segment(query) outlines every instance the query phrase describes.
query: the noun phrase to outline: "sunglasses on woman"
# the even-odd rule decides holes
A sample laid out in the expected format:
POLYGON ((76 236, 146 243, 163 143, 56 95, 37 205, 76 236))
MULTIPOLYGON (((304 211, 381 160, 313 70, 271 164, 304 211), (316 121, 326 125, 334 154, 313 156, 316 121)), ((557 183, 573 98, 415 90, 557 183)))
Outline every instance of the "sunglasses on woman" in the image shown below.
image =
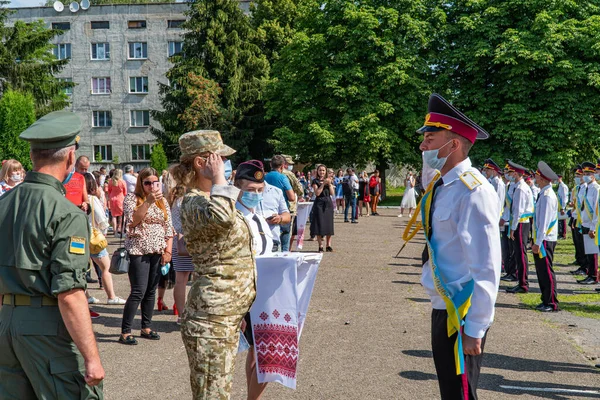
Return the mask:
POLYGON ((144 181, 143 184, 145 186, 151 186, 155 184, 159 183, 159 181, 144 181))

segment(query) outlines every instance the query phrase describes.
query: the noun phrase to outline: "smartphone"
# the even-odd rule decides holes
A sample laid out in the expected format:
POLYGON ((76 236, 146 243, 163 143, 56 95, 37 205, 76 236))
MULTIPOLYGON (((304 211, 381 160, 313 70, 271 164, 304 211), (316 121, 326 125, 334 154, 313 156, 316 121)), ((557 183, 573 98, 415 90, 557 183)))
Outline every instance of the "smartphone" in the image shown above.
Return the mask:
POLYGON ((152 188, 154 190, 159 190, 161 187, 161 183, 157 181, 153 183, 152 188))

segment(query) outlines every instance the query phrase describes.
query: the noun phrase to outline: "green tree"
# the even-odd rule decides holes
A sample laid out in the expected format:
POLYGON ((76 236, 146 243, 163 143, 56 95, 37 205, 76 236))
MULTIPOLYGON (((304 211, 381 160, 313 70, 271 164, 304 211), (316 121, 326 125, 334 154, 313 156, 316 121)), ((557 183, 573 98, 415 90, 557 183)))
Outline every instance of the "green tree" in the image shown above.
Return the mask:
POLYGON ((268 115, 281 121, 282 126, 275 130, 274 146, 280 151, 297 155, 304 162, 322 162, 335 165, 350 164, 364 165, 373 160, 383 167, 388 161, 405 163, 418 162, 417 144, 419 139, 414 130, 422 124, 429 92, 427 82, 430 67, 427 62, 431 34, 443 20, 443 15, 437 9, 425 7, 422 1, 403 0, 392 3, 376 0, 333 0, 325 3, 313 1, 301 5, 296 33, 273 66, 267 105, 268 115))
POLYGON ((435 58, 431 59, 435 74, 433 79, 439 91, 453 99, 454 103, 491 132, 491 138, 475 145, 472 156, 479 162, 491 155, 499 162, 508 157, 528 167, 535 167, 538 160, 545 160, 558 171, 566 171, 576 161, 588 160, 595 161, 596 149, 600 143, 600 56, 600 8, 596 1, 484 0, 476 1, 458 0, 446 3, 447 23, 440 35, 435 58))
MULTIPOLYGON (((177 0, 95 0, 91 3, 94 5, 99 5, 122 4, 141 4, 162 3, 173 3, 177 0)), ((56 0, 46 0, 45 6, 52 6, 56 0)))
POLYGON ((19 138, 19 135, 36 120, 34 101, 32 94, 15 91, 9 89, 5 91, 0 101, 0 159, 15 159, 21 162, 25 169, 30 170, 32 166, 29 154, 29 143, 19 138))
POLYGON ((14 26, 5 26, 6 19, 10 11, 1 7, 5 2, 0 1, 0 41, 2 45, 0 49, 0 85, 6 88, 32 93, 35 101, 37 117, 39 117, 51 111, 62 109, 68 104, 68 98, 64 93, 65 88, 72 87, 73 83, 59 81, 54 75, 62 70, 69 60, 57 60, 52 51, 51 39, 60 35, 60 31, 48 29, 43 21, 28 23, 21 21, 16 21, 14 26))
MULTIPOLYGON (((253 40, 254 32, 248 16, 244 14, 236 0, 218 0, 202 1, 198 0, 190 3, 188 14, 189 20, 183 25, 186 30, 184 37, 183 52, 171 58, 175 65, 166 73, 171 85, 160 85, 161 101, 165 112, 156 112, 152 115, 161 125, 161 129, 153 129, 154 133, 163 146, 170 159, 178 156, 177 137, 190 128, 189 121, 179 119, 192 104, 196 98, 191 97, 188 88, 195 85, 189 78, 189 73, 215 83, 223 91, 218 95, 219 109, 223 111, 219 119, 220 129, 226 142, 238 150, 237 158, 241 159, 247 157, 255 137, 253 122, 255 104, 260 100, 269 68, 267 60, 253 40)), ((200 121, 193 129, 204 129, 209 128, 200 121)), ((206 86, 206 90, 213 90, 213 86, 206 86)))
POLYGON ((150 158, 151 163, 151 167, 155 169, 159 175, 164 170, 166 170, 168 166, 167 156, 161 144, 157 144, 153 146, 150 158))

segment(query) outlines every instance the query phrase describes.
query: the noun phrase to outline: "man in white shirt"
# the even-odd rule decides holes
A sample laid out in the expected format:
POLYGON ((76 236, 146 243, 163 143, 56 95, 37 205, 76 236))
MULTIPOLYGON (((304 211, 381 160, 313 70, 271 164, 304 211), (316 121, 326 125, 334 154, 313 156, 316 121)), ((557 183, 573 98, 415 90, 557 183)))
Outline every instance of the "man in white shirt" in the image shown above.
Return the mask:
POLYGON ((567 228, 567 221, 568 217, 567 210, 569 191, 569 189, 563 181, 562 175, 558 174, 557 177, 558 186, 557 195, 559 213, 558 216, 558 239, 566 240, 567 228))
POLYGON ((506 185, 505 199, 500 225, 504 229, 501 235, 501 237, 503 252, 503 268, 505 275, 501 277, 501 281, 513 282, 517 282, 517 266, 515 256, 515 248, 514 241, 510 239, 510 224, 509 224, 512 205, 512 200, 516 185, 511 182, 509 178, 510 166, 506 164, 504 172, 504 177, 507 182, 506 185), (506 249, 506 254, 504 251, 506 249))
POLYGON ((512 288, 506 289, 506 293, 525 293, 529 291, 528 272, 527 245, 530 228, 530 219, 533 215, 534 209, 533 195, 530 188, 525 182, 523 178, 529 174, 528 170, 524 167, 509 160, 508 165, 510 170, 509 175, 511 181, 515 186, 510 217, 510 237, 513 241, 514 245, 518 284, 512 288))
POLYGON ((137 181, 137 177, 134 174, 134 169, 132 165, 126 165, 124 168, 124 173, 123 178, 126 184, 127 189, 127 193, 134 193, 137 181))
POLYGON ((581 231, 581 222, 582 207, 585 195, 585 191, 588 185, 583 181, 583 170, 581 165, 578 165, 575 170, 575 187, 572 194, 573 212, 572 231, 576 257, 575 264, 579 266, 576 270, 569 272, 574 275, 587 275, 586 260, 583 235, 581 231))
POLYGON ((475 399, 487 331, 493 320, 501 267, 501 255, 498 224, 500 212, 497 195, 492 186, 471 163, 468 154, 476 139, 485 139, 489 134, 436 93, 429 98, 428 113, 424 125, 417 132, 424 135, 420 148, 423 152, 424 168, 439 170, 441 175, 434 185, 432 191, 425 194, 431 201, 425 201, 425 213, 429 216, 424 225, 427 244, 423 257, 424 264, 421 282, 431 298, 432 307, 432 350, 442 399, 463 399, 467 392, 467 399, 475 399), (469 298, 471 306, 462 308, 469 298), (456 343, 459 350, 455 352, 456 343))
POLYGON ((558 221, 558 199, 552 188, 552 182, 559 178, 545 162, 541 161, 538 164, 538 169, 536 173, 536 179, 542 188, 535 207, 534 230, 534 241, 532 248, 538 281, 540 287, 542 303, 535 308, 542 312, 553 312, 559 310, 556 288, 556 278, 553 266, 554 251, 556 246, 558 229, 557 225, 558 221))
POLYGON ((586 262, 587 278, 578 281, 579 284, 594 285, 598 283, 598 255, 599 249, 595 242, 598 217, 598 206, 600 186, 596 181, 595 173, 596 169, 596 164, 589 162, 582 163, 584 181, 587 185, 581 211, 583 240, 586 257, 586 262))
POLYGON ((257 213, 263 217, 269 225, 273 239, 273 252, 279 251, 280 245, 281 225, 289 224, 291 220, 291 215, 285 201, 283 192, 278 188, 265 182, 265 186, 262 199, 257 208, 257 213))
POLYGON ((358 178, 355 174, 355 172, 352 168, 348 168, 346 172, 347 172, 343 179, 344 193, 345 201, 344 222, 349 222, 348 217, 348 210, 350 207, 351 213, 351 222, 354 224, 359 222, 356 219, 356 208, 357 196, 359 187, 359 183, 358 178))

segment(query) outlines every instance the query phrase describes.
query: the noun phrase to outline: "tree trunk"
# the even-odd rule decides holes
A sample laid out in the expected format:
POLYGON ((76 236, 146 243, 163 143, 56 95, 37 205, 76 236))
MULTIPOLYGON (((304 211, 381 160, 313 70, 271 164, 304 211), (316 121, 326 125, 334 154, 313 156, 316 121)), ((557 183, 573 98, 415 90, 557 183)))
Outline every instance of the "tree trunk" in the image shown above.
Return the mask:
POLYGON ((388 167, 388 163, 386 159, 382 156, 377 161, 376 165, 376 169, 379 170, 380 174, 381 182, 381 186, 380 201, 384 200, 386 197, 386 170, 388 167))

